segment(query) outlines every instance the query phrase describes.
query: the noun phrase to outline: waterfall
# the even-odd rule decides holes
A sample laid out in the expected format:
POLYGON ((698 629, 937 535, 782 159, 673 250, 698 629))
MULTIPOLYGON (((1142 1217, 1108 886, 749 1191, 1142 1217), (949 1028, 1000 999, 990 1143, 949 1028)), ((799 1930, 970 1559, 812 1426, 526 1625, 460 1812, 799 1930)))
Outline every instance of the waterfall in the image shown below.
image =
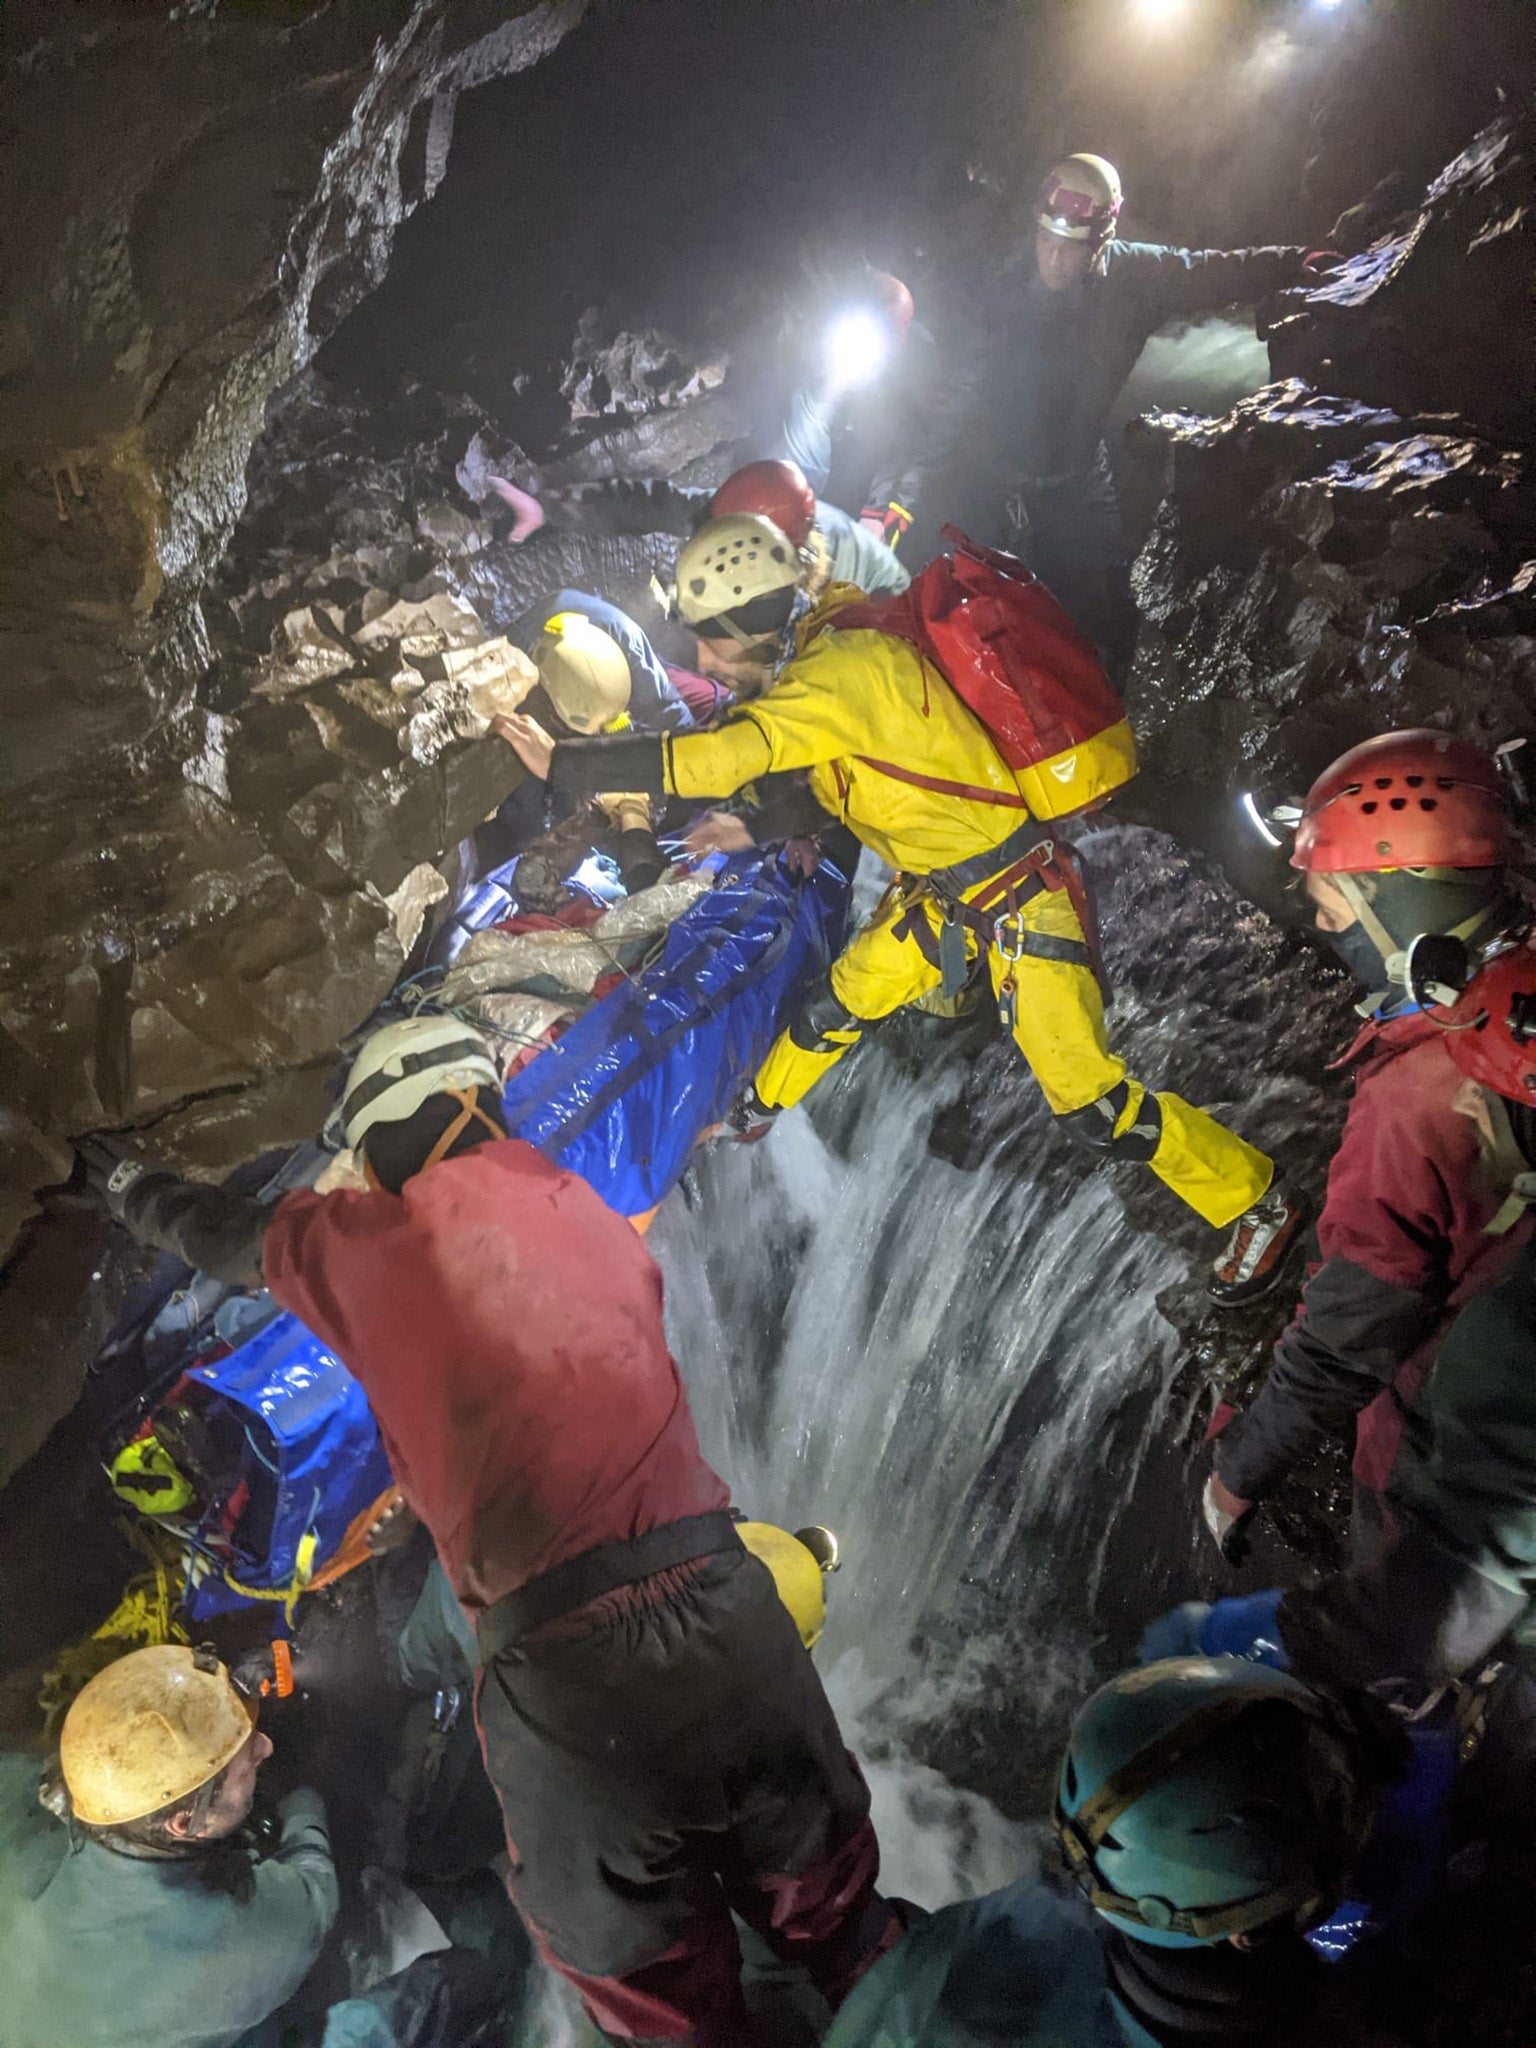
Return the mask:
MULTIPOLYGON (((814 1115, 791 1111, 761 1146, 717 1149, 697 1170, 693 1203, 674 1202, 657 1222, 652 1245, 667 1277, 669 1328, 706 1449, 748 1513, 792 1527, 821 1520, 837 1532, 847 1562, 831 1583, 827 1634, 816 1655, 845 1728, 871 1774, 888 1886, 929 1906, 1004 1882, 1018 1870, 1022 1839, 977 1789, 945 1784, 930 1735, 964 1714, 1000 1721, 1051 1743, 1087 1684, 1104 1534, 1083 1512, 1128 1393, 1162 1385, 1175 1345, 1154 1296, 1182 1267, 1167 1248, 1129 1230, 1113 1187, 1072 1156, 1029 1178, 993 1163, 967 1174, 929 1154, 923 1141, 935 1111, 953 1099, 960 1077, 939 1055, 913 1076, 885 1046, 873 1042, 819 1091, 814 1115)), ((1043 1786, 1056 1753, 1042 1747, 1032 1776, 1043 1786)), ((1140 1445, 1115 1486, 1132 1487, 1140 1445)))
MULTIPOLYGON (((1142 1169, 1107 1170, 1065 1139, 1008 1048, 956 1044, 954 1025, 915 1017, 876 1032, 759 1144, 712 1146, 661 1210, 648 1240, 666 1278, 668 1328, 706 1452, 746 1513, 790 1527, 824 1521, 843 1546, 817 1660, 844 1731, 869 1777, 885 1888, 931 1908, 1008 1883, 1032 1854, 1031 1822, 1046 1810, 1067 1723, 1080 1700, 1130 1649, 1140 1624, 1192 1590, 1199 1542, 1188 1460, 1194 1387, 1175 1377, 1188 1345, 1157 1304, 1218 1242, 1142 1169), (970 1172, 929 1151, 928 1132, 965 1086, 968 1061, 987 1086, 990 1153, 970 1172)), ((1158 834, 1120 826, 1089 838, 1116 980, 1113 1041, 1149 1085, 1181 1085, 1264 1143, 1325 1146, 1331 1120, 1307 1067, 1330 993, 1314 961, 1158 834)), ((585 2043, 565 1992, 546 1984, 536 2020, 539 2048, 585 2043)))

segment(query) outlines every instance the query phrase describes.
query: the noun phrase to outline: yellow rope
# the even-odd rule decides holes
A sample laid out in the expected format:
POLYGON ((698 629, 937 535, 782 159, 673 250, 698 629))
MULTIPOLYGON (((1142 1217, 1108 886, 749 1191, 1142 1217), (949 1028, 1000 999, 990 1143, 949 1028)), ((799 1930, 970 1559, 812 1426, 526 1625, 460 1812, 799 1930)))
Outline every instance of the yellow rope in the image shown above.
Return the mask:
POLYGON ((113 1612, 87 1637, 65 1648, 45 1675, 38 1691, 38 1704, 45 1717, 46 1730, 51 1736, 78 1693, 92 1677, 129 1650, 168 1643, 188 1643, 191 1639, 177 1617, 184 1591, 184 1569, 179 1549, 158 1531, 138 1525, 128 1527, 129 1540, 148 1560, 152 1569, 130 1580, 113 1612))
POLYGON ((318 1539, 317 1533, 311 1529, 302 1537, 297 1548, 294 1575, 285 1587, 273 1588, 259 1588, 241 1584, 227 1568, 223 1575, 227 1585, 238 1594, 253 1601, 282 1602, 286 1621, 291 1627, 297 1602, 313 1578, 318 1539))

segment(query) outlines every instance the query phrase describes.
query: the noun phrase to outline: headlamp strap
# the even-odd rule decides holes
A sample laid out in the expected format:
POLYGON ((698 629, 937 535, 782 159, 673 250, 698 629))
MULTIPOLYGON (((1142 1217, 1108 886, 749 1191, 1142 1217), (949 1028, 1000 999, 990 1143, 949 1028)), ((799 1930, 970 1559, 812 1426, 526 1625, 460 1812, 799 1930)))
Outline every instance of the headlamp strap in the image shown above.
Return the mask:
POLYGON ((450 1089, 442 1091, 460 1104, 459 1112, 442 1133, 418 1171, 423 1171, 443 1160, 472 1121, 480 1122, 494 1138, 498 1140, 506 1134, 479 1104, 476 1090, 450 1089))

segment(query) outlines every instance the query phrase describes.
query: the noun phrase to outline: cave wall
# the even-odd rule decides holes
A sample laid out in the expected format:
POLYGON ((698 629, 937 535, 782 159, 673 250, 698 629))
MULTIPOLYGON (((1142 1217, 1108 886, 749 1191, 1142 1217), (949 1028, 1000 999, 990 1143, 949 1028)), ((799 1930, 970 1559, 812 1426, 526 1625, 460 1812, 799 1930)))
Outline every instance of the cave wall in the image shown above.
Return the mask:
POLYGON ((1430 725, 1493 745, 1536 729, 1536 186, 1536 107, 1527 102, 1492 123, 1364 247, 1314 286, 1283 295, 1269 353, 1278 380, 1217 421, 1183 413, 1156 413, 1130 430, 1164 459, 1164 499, 1134 575, 1143 628, 1129 694, 1147 769, 1139 796, 1169 828, 1199 835, 1201 817, 1244 787, 1297 793, 1347 744, 1393 726, 1430 725))
MULTIPOLYGON (((257 744, 199 694, 219 656, 206 608, 209 584, 245 502, 247 463, 269 403, 383 273, 397 227, 441 182, 460 94, 544 56, 581 17, 586 0, 74 0, 13 0, 0 21, 0 172, 8 198, 0 233, 0 936, 0 1259, 20 1244, 0 1286, 0 1470, 9 1470, 67 1405, 120 1300, 121 1259, 77 1208, 33 1247, 37 1193, 71 1173, 70 1135, 97 1126, 150 1124, 191 1094, 198 1102, 167 1135, 168 1155, 222 1166, 264 1143, 310 1130, 338 1037, 363 1019, 404 958, 393 911, 372 879, 293 851, 261 797, 242 812, 231 788, 257 744)), ((499 795, 480 749, 449 719, 388 787, 417 807, 416 842, 433 855, 499 795)))
POLYGON ((0 160, 8 201, 0 238, 0 828, 0 1098, 5 1104, 0 1176, 0 1253, 32 1210, 31 1188, 68 1172, 67 1134, 142 1118, 176 1091, 173 1067, 185 1058, 192 1089, 222 1088, 302 1056, 368 1006, 391 943, 379 907, 296 876, 227 801, 221 730, 193 694, 213 655, 202 598, 244 502, 246 463, 271 393, 288 384, 339 320, 381 277, 396 227, 442 178, 458 95, 467 87, 537 60, 579 18, 584 0, 416 0, 416 4, 46 5, 4 10, 5 115, 0 160), (273 1024, 269 1038, 203 1015, 224 975, 273 1024))

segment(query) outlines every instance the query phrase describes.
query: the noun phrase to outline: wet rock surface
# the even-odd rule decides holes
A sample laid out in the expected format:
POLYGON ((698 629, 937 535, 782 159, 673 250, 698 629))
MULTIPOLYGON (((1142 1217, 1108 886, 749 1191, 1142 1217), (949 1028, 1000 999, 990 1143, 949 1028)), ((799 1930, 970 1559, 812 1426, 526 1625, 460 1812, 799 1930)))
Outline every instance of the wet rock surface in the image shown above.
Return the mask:
MULTIPOLYGON (((533 605, 567 583, 601 591, 635 613, 673 654, 650 593, 674 543, 545 533, 514 550, 484 479, 498 469, 537 489, 616 475, 711 483, 727 472, 754 428, 723 348, 690 348, 608 304, 581 313, 559 364, 518 371, 506 312, 482 324, 508 400, 503 418, 416 385, 361 391, 303 365, 383 267, 396 226, 441 177, 456 93, 548 50, 581 8, 419 0, 384 34, 367 8, 295 6, 281 21, 244 11, 11 10, 5 27, 28 108, 13 154, 69 90, 72 161, 48 160, 78 217, 72 238, 45 232, 59 199, 39 192, 0 301, 0 625, 10 652, 1 851, 12 887, 0 919, 0 1250, 20 1245, 0 1322, 1 1371, 35 1373, 41 1300, 69 1267, 29 1232, 38 1193, 69 1172, 68 1137, 98 1126, 131 1130, 154 1157, 210 1174, 314 1130, 345 1042, 393 982, 457 879, 454 848, 518 775, 485 720, 529 685, 516 630, 533 605), (218 193, 219 261, 209 260, 205 190, 218 193), (249 107, 283 109, 255 138, 249 107)), ((1405 212, 1386 217, 1381 193, 1351 227, 1346 265, 1283 303, 1273 346, 1277 382, 1220 421, 1163 413, 1136 432, 1164 472, 1165 498, 1135 574, 1144 632, 1130 694, 1147 769, 1120 809, 1230 855, 1218 818, 1239 786, 1292 790, 1347 741, 1387 724, 1425 721, 1500 740, 1526 723, 1536 679, 1536 496, 1531 477, 1531 116, 1517 110, 1483 133, 1405 212)), ((1228 1064, 1193 1029, 1157 1052, 1169 1086, 1241 1104, 1264 1073, 1255 1132, 1292 1144, 1315 1179, 1328 1120, 1298 1112, 1333 1030, 1276 1032, 1274 988, 1321 970, 1271 927, 1235 934, 1210 917, 1188 941, 1212 987, 1231 977, 1244 1055, 1228 1064)), ((1203 1372, 1238 1373, 1264 1344, 1203 1335, 1191 1302, 1177 1313, 1203 1372)), ((977 1046, 975 1095, 1018 1100, 1001 1048, 977 1046)), ((28 1404, 17 1457, 78 1384, 72 1362, 55 1394, 28 1404)), ((1161 1010, 1176 1015, 1188 963, 1150 969, 1161 1010)), ((1243 889, 1275 904, 1274 881, 1235 864, 1243 889)))
MULTIPOLYGON (((350 736, 363 771, 391 752, 374 706, 316 701, 306 736, 265 728, 274 749, 293 750, 312 811, 295 819, 260 783, 265 742, 199 690, 220 652, 203 603, 246 496, 246 463, 272 397, 382 274, 396 228, 442 179, 459 93, 543 56, 581 16, 583 0, 422 0, 384 15, 369 5, 129 8, 103 4, 9 7, 0 33, 7 116, 0 144, 9 195, 0 282, 0 648, 5 658, 0 849, 8 884, 0 910, 0 1258, 36 1215, 35 1191, 64 1177, 67 1136, 94 1125, 139 1124, 197 1096, 183 1147, 170 1117, 165 1154, 213 1166, 310 1127, 321 1084, 308 1070, 365 1013, 401 962, 386 895, 412 864, 374 876, 354 848, 392 789, 348 807, 318 797, 350 736)), ((418 838, 434 858, 451 842, 455 820, 499 794, 465 766, 462 712, 419 737, 418 838)), ((344 683, 360 664, 336 644, 336 621, 308 614, 271 643, 269 682, 344 683)), ((25 1270, 11 1275, 1 1341, 8 1372, 35 1373, 39 1338, 25 1270)), ((67 1286, 67 1259, 35 1291, 67 1286)))
MULTIPOLYGON (((743 425, 709 373, 677 364, 659 338, 619 337, 614 348, 655 373, 626 394, 635 409, 571 425, 540 470, 471 403, 417 391, 369 404, 306 371, 275 405, 246 477, 247 509, 200 601, 204 667, 163 734, 114 793, 109 836, 82 810, 38 807, 27 850, 32 872, 22 941, 0 960, 0 1047, 15 1064, 17 1108, 6 1125, 5 1166, 14 1183, 0 1216, 23 1240, 13 1268, 33 1277, 0 1307, 0 1346, 24 1377, 35 1372, 33 1288, 46 1291, 58 1257, 51 1228, 27 1237, 38 1191, 70 1177, 69 1134, 99 1126, 126 1130, 155 1162, 217 1176, 242 1160, 312 1135, 327 1111, 342 1049, 388 991, 459 878, 457 846, 522 777, 510 750, 485 736, 491 715, 521 703, 536 675, 514 634, 532 608, 567 584, 604 591, 666 635, 650 587, 676 542, 549 533, 514 549, 477 497, 491 468, 569 482, 612 473, 723 476, 743 425)), ((8 1459, 21 1459, 38 1440, 35 1422, 8 1439, 8 1459)), ((66 1403, 78 1381, 69 1369, 52 1399, 66 1403)))
POLYGON ((1217 422, 1179 413, 1153 414, 1130 431, 1164 451, 1166 494, 1133 576, 1144 627, 1129 693, 1147 769, 1137 799, 1178 830, 1245 785, 1278 794, 1299 789, 1345 745, 1390 726, 1431 725, 1495 743, 1527 730, 1536 700, 1536 475, 1536 322, 1528 286, 1536 238, 1536 117, 1523 111, 1486 130, 1377 241, 1309 290, 1282 296, 1288 309, 1270 343, 1278 380, 1217 422))

